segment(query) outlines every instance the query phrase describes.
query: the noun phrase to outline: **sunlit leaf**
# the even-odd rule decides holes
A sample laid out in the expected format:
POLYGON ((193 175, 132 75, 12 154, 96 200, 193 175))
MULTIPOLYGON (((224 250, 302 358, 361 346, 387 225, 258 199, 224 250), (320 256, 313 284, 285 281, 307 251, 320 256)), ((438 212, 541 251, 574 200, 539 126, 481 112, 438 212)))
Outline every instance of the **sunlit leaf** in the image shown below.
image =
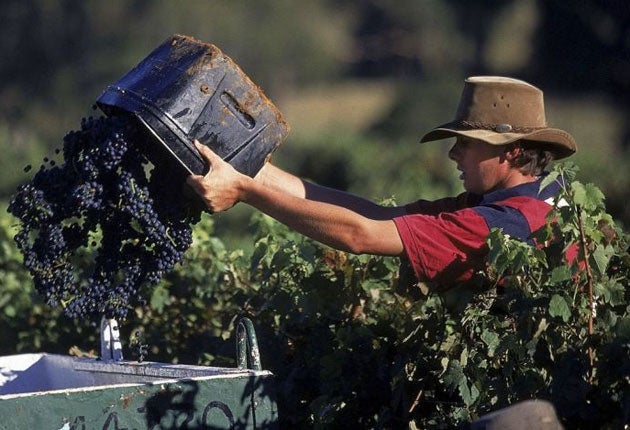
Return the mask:
POLYGON ((541 190, 545 189, 548 185, 554 182, 559 177, 560 173, 557 171, 552 171, 541 181, 540 186, 540 190, 541 190))
POLYGON ((603 205, 604 195, 597 187, 592 184, 583 184, 580 182, 576 181, 571 184, 573 192, 573 197, 576 204, 586 210, 591 211, 603 205))
POLYGON ((494 354, 494 351, 500 343, 499 336, 494 331, 486 330, 481 333, 481 338, 488 348, 488 354, 491 358, 494 354))
POLYGON ((458 390, 460 395, 466 406, 472 406, 478 397, 479 396, 479 392, 475 385, 473 384, 469 386, 465 378, 460 381, 458 386, 458 390))

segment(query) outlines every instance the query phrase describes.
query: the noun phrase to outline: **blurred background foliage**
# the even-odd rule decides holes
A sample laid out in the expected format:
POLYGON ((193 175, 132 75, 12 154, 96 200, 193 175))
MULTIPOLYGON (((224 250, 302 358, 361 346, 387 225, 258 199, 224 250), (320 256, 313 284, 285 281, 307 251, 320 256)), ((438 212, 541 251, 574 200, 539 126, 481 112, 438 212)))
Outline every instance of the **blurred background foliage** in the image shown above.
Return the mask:
MULTIPOLYGON (((326 0, 289 1, 201 0, 158 2, 143 0, 4 0, 0 12, 0 50, 4 58, 0 65, 0 132, 1 158, 0 199, 7 200, 19 182, 28 179, 21 167, 37 164, 61 145, 64 133, 79 127, 81 117, 100 114, 90 109, 98 96, 171 34, 185 34, 216 45, 235 60, 279 107, 292 127, 291 135, 275 155, 275 162, 286 169, 327 185, 345 189, 376 199, 392 196, 400 203, 421 197, 432 198, 461 191, 454 169, 446 157, 447 144, 417 145, 418 136, 453 117, 464 77, 475 74, 507 75, 528 80, 545 90, 548 123, 573 133, 580 147, 574 161, 581 166, 581 180, 595 183, 606 193, 608 209, 624 226, 630 224, 630 210, 627 191, 630 183, 625 167, 630 159, 630 7, 625 0, 536 1, 532 0, 360 0, 349 2, 326 0)), ((250 217, 250 209, 241 207, 217 217, 217 234, 239 247, 250 243, 242 227, 250 217)))

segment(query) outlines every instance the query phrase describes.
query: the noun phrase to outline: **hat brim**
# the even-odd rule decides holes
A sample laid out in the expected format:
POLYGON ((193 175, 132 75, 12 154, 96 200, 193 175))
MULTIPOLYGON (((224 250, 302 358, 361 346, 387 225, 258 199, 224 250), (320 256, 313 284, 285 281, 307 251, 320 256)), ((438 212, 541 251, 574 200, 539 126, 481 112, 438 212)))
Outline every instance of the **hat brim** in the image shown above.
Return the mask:
POLYGON ((492 145, 506 145, 519 140, 526 140, 544 143, 554 155, 554 159, 561 159, 569 156, 576 152, 576 145, 575 141, 571 135, 563 130, 551 128, 546 128, 527 133, 522 133, 506 132, 500 133, 492 130, 482 129, 460 129, 452 127, 450 123, 436 128, 425 134, 420 140, 421 143, 454 137, 463 136, 482 141, 492 145))

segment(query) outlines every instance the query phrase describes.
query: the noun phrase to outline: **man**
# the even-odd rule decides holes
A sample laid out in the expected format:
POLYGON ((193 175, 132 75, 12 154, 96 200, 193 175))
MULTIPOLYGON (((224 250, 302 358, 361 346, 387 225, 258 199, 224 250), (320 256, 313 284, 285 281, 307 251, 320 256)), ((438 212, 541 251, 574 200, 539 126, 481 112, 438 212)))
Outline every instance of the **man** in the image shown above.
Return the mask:
POLYGON ((239 201, 249 204, 299 232, 325 244, 343 251, 402 257, 410 263, 418 281, 435 281, 445 284, 468 280, 476 272, 484 268, 487 252, 486 239, 491 228, 500 226, 508 235, 529 241, 531 233, 543 225, 558 189, 557 182, 540 191, 540 183, 544 168, 550 160, 564 158, 574 153, 577 148, 573 139, 566 131, 547 127, 542 91, 523 81, 504 77, 482 76, 466 79, 455 119, 431 131, 421 138, 421 142, 456 137, 456 142, 448 154, 459 170, 466 192, 457 197, 430 202, 421 200, 405 206, 385 207, 353 195, 307 182, 268 163, 261 170, 255 178, 242 175, 205 146, 196 143, 198 149, 211 167, 205 176, 191 175, 187 182, 201 197, 211 212, 227 210, 239 201))

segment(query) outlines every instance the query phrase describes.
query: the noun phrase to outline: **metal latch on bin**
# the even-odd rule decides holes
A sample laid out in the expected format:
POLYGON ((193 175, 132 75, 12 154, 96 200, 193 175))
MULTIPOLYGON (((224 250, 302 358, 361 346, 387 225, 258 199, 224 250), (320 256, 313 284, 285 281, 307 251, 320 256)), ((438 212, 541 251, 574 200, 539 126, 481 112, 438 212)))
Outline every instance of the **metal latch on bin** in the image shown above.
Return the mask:
POLYGON ((244 317, 239 320, 236 331, 237 367, 240 369, 249 369, 258 371, 262 370, 261 360, 255 330, 252 321, 248 318, 244 317))
POLYGON ((120 336, 119 326, 116 320, 103 317, 101 320, 101 359, 105 361, 123 361, 122 346, 120 336))

